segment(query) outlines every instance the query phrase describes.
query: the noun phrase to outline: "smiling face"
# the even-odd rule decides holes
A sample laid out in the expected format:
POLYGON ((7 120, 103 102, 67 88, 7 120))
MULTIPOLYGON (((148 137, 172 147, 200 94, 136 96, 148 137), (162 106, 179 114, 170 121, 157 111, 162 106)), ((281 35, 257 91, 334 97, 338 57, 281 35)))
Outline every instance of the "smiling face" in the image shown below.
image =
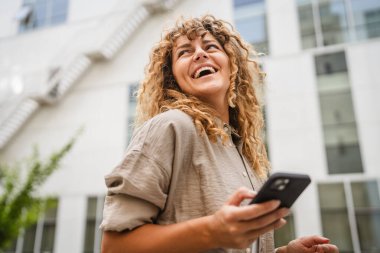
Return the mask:
POLYGON ((189 40, 185 35, 181 36, 177 39, 172 51, 172 70, 177 83, 184 93, 192 95, 209 104, 218 110, 221 107, 228 108, 228 104, 226 95, 229 87, 230 70, 229 65, 229 59, 223 48, 217 40, 209 33, 205 33, 204 36, 196 36, 193 40, 189 40))

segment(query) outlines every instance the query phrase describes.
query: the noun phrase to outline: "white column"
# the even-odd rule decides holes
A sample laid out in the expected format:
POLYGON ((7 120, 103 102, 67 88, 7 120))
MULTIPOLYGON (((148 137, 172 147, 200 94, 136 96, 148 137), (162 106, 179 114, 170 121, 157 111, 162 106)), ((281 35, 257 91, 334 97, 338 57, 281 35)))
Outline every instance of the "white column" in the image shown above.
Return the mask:
POLYGON ((296 238, 309 235, 323 235, 321 223, 320 208, 318 198, 318 193, 317 182, 313 181, 311 185, 302 194, 299 198, 295 203, 294 207, 294 214, 296 238))
POLYGON ((81 253, 83 249, 85 227, 86 215, 86 198, 83 196, 64 196, 59 199, 59 202, 57 218, 56 236, 55 239, 54 252, 57 253, 81 253))
POLYGON ((267 26, 268 32, 270 53, 272 56, 293 54, 299 52, 301 48, 300 35, 298 19, 297 8, 295 0, 266 0, 267 22, 268 22, 267 26))

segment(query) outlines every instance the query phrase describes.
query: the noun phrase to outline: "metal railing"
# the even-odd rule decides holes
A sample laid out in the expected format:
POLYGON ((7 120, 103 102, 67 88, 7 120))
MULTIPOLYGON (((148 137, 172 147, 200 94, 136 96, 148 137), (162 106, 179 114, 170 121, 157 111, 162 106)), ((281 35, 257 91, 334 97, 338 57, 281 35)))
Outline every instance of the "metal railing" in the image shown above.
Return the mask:
POLYGON ((6 111, 2 108, 3 115, 0 119, 0 150, 4 148, 9 141, 37 110, 44 104, 53 104, 60 100, 97 61, 111 60, 117 53, 127 42, 133 33, 152 15, 172 9, 179 0, 145 0, 129 15, 121 22, 115 25, 114 30, 107 38, 102 38, 104 41, 90 51, 79 53, 75 56, 68 63, 63 66, 59 66, 56 72, 47 82, 44 86, 43 90, 39 91, 37 95, 29 96, 21 95, 14 100, 11 105, 7 105, 6 111))

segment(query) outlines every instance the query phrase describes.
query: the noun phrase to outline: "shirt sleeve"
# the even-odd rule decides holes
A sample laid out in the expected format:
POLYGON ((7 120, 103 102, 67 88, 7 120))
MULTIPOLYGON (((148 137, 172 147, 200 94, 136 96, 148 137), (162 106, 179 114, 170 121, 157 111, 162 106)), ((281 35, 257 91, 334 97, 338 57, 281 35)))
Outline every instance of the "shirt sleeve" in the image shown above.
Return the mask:
POLYGON ((148 223, 154 223, 160 210, 164 209, 167 197, 168 188, 170 177, 166 171, 154 160, 140 151, 132 150, 126 156, 121 164, 115 168, 113 172, 105 177, 106 184, 108 188, 108 192, 106 198, 103 213, 103 220, 100 228, 104 230, 120 231, 127 230, 131 230, 138 226, 148 223))

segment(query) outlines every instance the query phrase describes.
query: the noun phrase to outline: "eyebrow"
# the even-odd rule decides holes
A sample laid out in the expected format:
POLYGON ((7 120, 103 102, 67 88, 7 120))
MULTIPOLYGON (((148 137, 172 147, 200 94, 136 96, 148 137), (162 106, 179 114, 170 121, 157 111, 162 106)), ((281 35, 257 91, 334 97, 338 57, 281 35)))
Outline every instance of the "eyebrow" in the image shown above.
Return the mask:
POLYGON ((214 39, 210 40, 202 40, 204 44, 205 42, 207 44, 208 43, 212 43, 210 42, 214 43, 218 41, 215 40, 214 39))
MULTIPOLYGON (((175 52, 176 52, 180 49, 184 48, 188 48, 192 46, 191 43, 186 43, 181 45, 177 47, 176 46, 175 52)), ((212 40, 208 40, 202 39, 202 42, 206 44, 210 43, 214 43, 217 41, 213 39, 212 40)))
POLYGON ((181 45, 177 47, 176 47, 175 51, 177 52, 179 49, 183 48, 187 48, 191 47, 191 44, 190 43, 186 43, 181 45))

